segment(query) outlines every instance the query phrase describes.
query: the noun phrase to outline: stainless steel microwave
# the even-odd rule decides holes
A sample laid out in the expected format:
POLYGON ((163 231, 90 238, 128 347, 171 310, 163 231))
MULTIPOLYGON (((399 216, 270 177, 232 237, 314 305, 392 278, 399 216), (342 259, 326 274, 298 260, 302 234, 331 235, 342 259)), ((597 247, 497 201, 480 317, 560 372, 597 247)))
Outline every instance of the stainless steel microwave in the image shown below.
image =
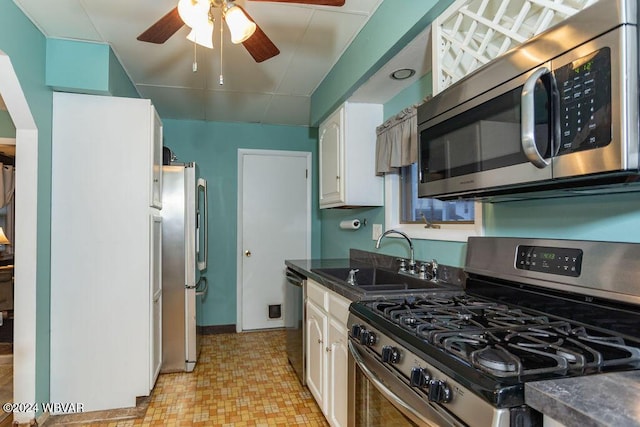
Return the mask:
POLYGON ((491 197, 518 194, 580 194, 607 191, 640 190, 639 180, 638 105, 638 6, 635 0, 598 1, 552 28, 487 64, 418 107, 419 157, 418 196, 444 199, 491 197))

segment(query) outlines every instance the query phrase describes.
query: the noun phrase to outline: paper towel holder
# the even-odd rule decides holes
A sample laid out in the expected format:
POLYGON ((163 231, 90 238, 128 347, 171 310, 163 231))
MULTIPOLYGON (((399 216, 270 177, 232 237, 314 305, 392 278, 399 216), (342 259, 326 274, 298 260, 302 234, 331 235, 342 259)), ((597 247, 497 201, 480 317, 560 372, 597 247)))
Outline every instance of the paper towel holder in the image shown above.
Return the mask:
POLYGON ((366 226, 367 221, 366 218, 365 218, 361 220, 357 218, 352 219, 340 221, 339 228, 346 230, 354 230, 354 231, 359 229, 362 227, 366 226))

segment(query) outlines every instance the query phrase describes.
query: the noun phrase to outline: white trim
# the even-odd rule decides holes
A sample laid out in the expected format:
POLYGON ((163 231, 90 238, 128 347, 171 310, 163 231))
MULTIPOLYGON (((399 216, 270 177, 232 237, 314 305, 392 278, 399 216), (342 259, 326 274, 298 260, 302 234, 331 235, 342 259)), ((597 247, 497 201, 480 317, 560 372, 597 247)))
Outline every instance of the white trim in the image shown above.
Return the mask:
MULTIPOLYGON (((14 312, 15 316, 14 335, 13 402, 36 402, 36 289, 37 255, 37 182, 38 160, 38 130, 10 60, 4 52, 0 51, 0 92, 16 128, 16 172, 15 185, 20 197, 16 197, 15 234, 18 242, 15 246, 14 277, 14 312)), ((35 418, 35 411, 14 413, 14 423, 27 423, 35 418)))
POLYGON ((312 172, 311 153, 303 151, 265 150, 251 149, 238 149, 237 208, 237 237, 236 274, 237 280, 236 284, 237 294, 236 332, 242 332, 242 300, 243 296, 242 289, 243 285, 242 264, 242 260, 243 254, 241 250, 243 243, 242 213, 243 211, 243 158, 247 155, 252 155, 301 157, 306 159, 306 166, 308 171, 307 188, 307 199, 306 203, 307 207, 307 245, 305 259, 311 258, 311 236, 312 232, 311 228, 312 186, 312 172))
POLYGON ((398 173, 389 173, 385 175, 385 230, 392 229, 405 232, 413 239, 451 241, 466 242, 469 236, 482 236, 484 233, 482 217, 482 203, 475 203, 475 220, 474 224, 450 224, 442 225, 440 229, 427 228, 423 225, 417 224, 401 224, 400 219, 400 189, 399 191, 400 179, 398 173))

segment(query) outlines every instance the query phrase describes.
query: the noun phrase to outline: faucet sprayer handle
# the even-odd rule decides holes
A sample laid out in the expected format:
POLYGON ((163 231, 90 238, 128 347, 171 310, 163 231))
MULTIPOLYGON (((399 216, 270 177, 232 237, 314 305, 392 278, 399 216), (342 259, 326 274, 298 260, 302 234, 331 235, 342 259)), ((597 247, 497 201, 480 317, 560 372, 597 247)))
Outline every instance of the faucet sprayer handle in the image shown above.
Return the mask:
POLYGON ((438 263, 435 258, 430 261, 431 269, 431 280, 435 282, 439 281, 438 280, 438 263))
POLYGON ((396 261, 399 261, 399 271, 403 272, 407 271, 406 264, 406 260, 403 258, 397 258, 396 261))
POLYGON ((351 269, 349 272, 347 280, 347 284, 355 286, 357 284, 356 277, 356 273, 359 272, 359 269, 351 269))
POLYGON ((420 265, 418 274, 420 279, 427 279, 427 263, 421 263, 420 265))

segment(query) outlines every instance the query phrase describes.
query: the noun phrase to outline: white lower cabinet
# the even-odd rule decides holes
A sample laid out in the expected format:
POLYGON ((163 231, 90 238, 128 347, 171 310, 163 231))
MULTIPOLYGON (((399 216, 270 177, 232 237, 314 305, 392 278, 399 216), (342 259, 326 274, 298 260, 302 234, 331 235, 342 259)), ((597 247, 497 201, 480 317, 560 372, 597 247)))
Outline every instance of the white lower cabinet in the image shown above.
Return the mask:
POLYGON ((347 422, 348 398, 347 390, 348 368, 348 353, 346 325, 330 317, 328 335, 330 345, 329 348, 328 379, 328 389, 327 398, 328 402, 326 415, 329 421, 332 426, 346 426, 347 422))
POLYGON ((334 427, 346 426, 347 420, 348 375, 347 320, 350 301, 334 292, 318 284, 312 280, 307 280, 306 322, 306 344, 307 386, 322 410, 330 425, 334 427))
POLYGON ((307 377, 306 382, 309 389, 320 407, 323 408, 324 404, 324 389, 326 364, 325 347, 325 342, 327 334, 327 324, 328 316, 319 308, 314 304, 308 301, 306 309, 306 335, 307 341, 306 345, 307 349, 306 353, 307 361, 307 377))

